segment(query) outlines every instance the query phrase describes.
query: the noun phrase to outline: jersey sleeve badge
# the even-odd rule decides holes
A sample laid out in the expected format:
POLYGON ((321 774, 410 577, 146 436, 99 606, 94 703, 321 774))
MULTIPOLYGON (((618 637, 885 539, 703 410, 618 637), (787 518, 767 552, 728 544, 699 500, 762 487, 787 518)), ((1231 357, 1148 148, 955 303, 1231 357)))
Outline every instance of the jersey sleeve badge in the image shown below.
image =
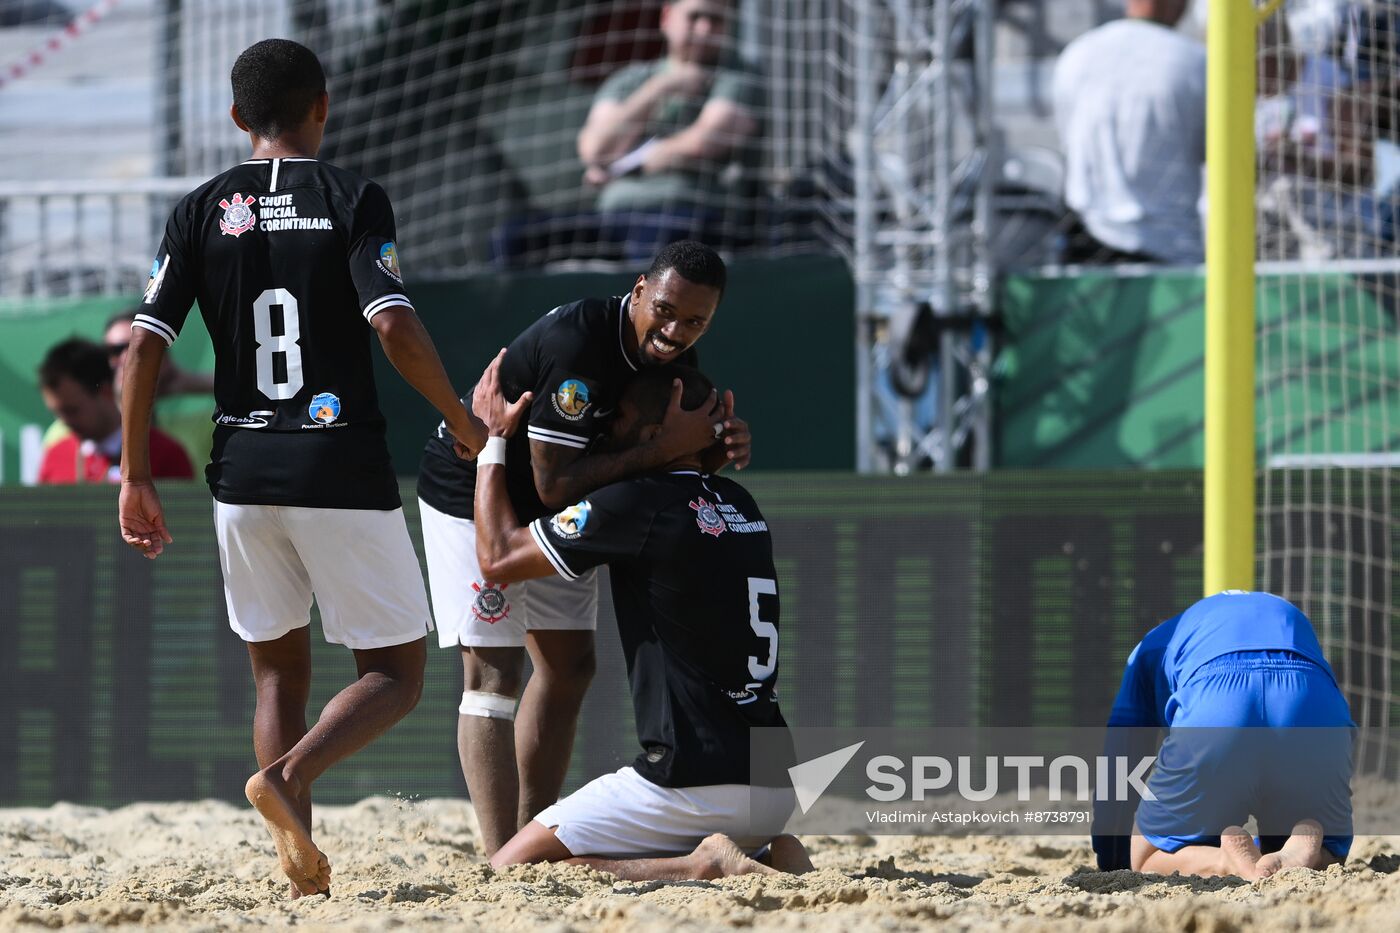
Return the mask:
POLYGON ((590 395, 588 387, 582 381, 575 379, 568 379, 561 383, 552 397, 553 406, 559 415, 569 421, 580 421, 590 406, 590 395))
POLYGON ((170 262, 170 254, 166 253, 164 262, 159 257, 154 260, 150 271, 147 285, 143 297, 143 304, 151 304, 155 302, 170 262))
POLYGON ((388 241, 381 247, 377 264, 378 268, 398 284, 402 285, 403 281, 399 265, 396 244, 392 241, 388 241))
POLYGON ((580 537, 591 515, 591 505, 586 499, 561 511, 550 520, 550 529, 557 536, 566 540, 570 540, 580 537))
POLYGON ((251 196, 245 200, 240 193, 235 193, 232 199, 222 199, 219 204, 225 211, 218 224, 223 234, 238 237, 254 227, 257 218, 251 209, 258 199, 251 196))

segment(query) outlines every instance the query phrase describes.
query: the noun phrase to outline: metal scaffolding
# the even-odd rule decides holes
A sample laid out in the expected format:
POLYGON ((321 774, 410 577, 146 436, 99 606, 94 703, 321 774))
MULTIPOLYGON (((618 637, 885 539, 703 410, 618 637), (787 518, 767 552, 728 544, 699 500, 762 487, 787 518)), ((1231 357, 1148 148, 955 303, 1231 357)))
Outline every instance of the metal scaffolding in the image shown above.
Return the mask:
POLYGON ((989 246, 992 188, 1001 160, 991 109, 992 51, 995 5, 991 0, 940 0, 917 4, 907 0, 866 0, 857 5, 853 42, 855 125, 853 137, 854 197, 853 261, 857 303, 857 465, 862 472, 908 473, 919 470, 987 469, 991 462, 991 416, 989 373, 993 352, 993 261, 989 246))

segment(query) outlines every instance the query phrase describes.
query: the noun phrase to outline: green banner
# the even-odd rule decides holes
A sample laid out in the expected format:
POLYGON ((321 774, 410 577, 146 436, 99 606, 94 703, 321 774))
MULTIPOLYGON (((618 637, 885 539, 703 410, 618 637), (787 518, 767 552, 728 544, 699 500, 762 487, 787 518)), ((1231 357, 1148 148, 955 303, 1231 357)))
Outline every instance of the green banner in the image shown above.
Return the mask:
MULTIPOLYGON (((1010 467, 1201 467, 1204 453, 1204 281, 1193 272, 1163 272, 1139 277, 1092 271, 1069 277, 1012 277, 1003 290, 1004 340, 995 392, 998 463, 1010 467)), ((1390 452, 1400 445, 1400 334, 1395 311, 1396 279, 1328 273, 1259 276, 1257 290, 1256 406, 1260 462, 1273 455, 1390 452)))

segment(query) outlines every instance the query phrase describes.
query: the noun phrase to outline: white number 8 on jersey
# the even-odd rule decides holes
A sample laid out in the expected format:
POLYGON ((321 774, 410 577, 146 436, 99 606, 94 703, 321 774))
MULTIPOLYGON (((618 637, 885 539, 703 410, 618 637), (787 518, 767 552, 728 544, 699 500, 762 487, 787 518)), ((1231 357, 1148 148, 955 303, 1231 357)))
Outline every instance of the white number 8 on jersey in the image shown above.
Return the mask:
POLYGON ((294 397, 303 386, 302 361, 300 348, 299 309, 297 299, 286 289, 275 288, 263 291, 253 303, 254 332, 257 344, 256 359, 257 388, 269 399, 282 400, 294 397), (275 381, 274 357, 277 352, 285 355, 286 380, 282 382, 275 381), (283 334, 272 335, 272 306, 282 307, 283 334))

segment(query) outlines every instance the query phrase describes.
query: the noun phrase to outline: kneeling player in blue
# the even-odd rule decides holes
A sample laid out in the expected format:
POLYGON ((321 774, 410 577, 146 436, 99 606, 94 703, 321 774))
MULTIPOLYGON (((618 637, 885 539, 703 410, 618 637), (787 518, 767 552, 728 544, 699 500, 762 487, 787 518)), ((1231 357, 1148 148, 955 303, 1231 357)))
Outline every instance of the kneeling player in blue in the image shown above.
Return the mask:
MULTIPOLYGON (((479 461, 475 500, 477 547, 482 570, 491 581, 509 582, 557 574, 569 579, 608 563, 615 609, 632 692, 641 753, 632 765, 601 777, 539 813, 493 856, 492 866, 570 859, 633 880, 703 879, 743 873, 810 870, 811 864, 798 840, 781 832, 796 803, 791 786, 765 786, 750 779, 750 728, 786 728, 775 694, 778 648, 778 589, 768 528, 753 499, 738 483, 703 472, 699 448, 652 472, 603 487, 569 509, 521 527, 506 492, 504 438, 513 432, 530 394, 507 407, 498 385, 499 356, 477 387, 473 403, 492 435, 479 461)), ((710 381, 693 369, 674 364, 642 370, 624 389, 606 442, 622 450, 648 441, 675 409, 693 410, 713 398, 710 381)))
POLYGON ((1096 805, 1094 845, 1100 868, 1260 879, 1287 867, 1321 868, 1345 858, 1351 843, 1352 723, 1347 705, 1306 615, 1288 601, 1266 593, 1228 591, 1202 600, 1149 632, 1132 652, 1109 721, 1111 746, 1138 727, 1169 729, 1133 824, 1131 841, 1116 828, 1128 826, 1112 803, 1096 805), (1258 823, 1258 843, 1239 826, 1252 814, 1258 823))

